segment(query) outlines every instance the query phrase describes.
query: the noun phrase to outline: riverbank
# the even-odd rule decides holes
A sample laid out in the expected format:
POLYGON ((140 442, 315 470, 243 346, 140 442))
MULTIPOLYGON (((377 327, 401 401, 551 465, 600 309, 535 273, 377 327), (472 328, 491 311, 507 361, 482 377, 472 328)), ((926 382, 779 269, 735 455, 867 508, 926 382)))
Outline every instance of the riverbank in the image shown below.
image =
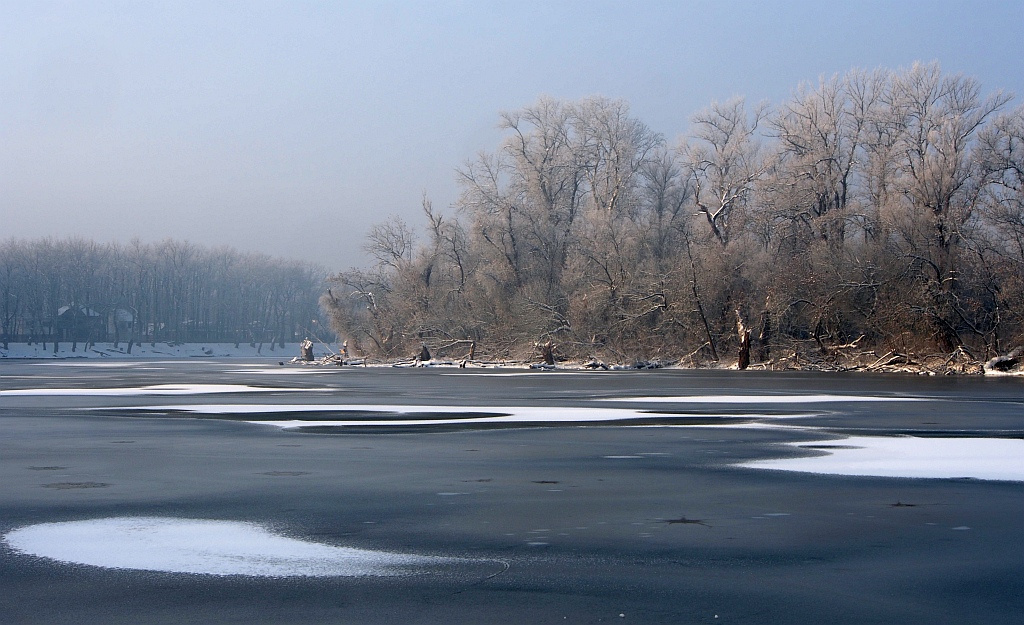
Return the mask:
MULTIPOLYGON (((890 351, 880 355, 875 352, 861 352, 857 354, 832 354, 828 356, 795 352, 763 362, 752 363, 748 369, 759 371, 809 371, 832 372, 906 373, 920 375, 953 375, 1024 376, 1024 362, 1017 350, 1009 355, 987 361, 978 360, 965 350, 959 350, 951 354, 935 354, 917 355, 890 351)), ((128 342, 79 343, 61 342, 56 349, 53 343, 12 343, 5 348, 0 344, 0 359, 143 359, 166 358, 276 358, 283 362, 291 362, 300 356, 300 345, 296 343, 180 343, 173 342, 133 343, 129 353, 128 342)), ((608 363, 599 360, 579 361, 563 360, 552 365, 526 360, 466 360, 438 358, 429 360, 410 359, 387 361, 373 361, 369 359, 347 359, 345 364, 403 367, 486 367, 582 370, 620 370, 674 368, 685 369, 736 369, 736 363, 725 360, 717 362, 698 362, 691 360, 662 360, 625 363, 608 363)), ((340 364, 339 358, 322 344, 314 346, 316 360, 300 364, 336 366, 340 364)))

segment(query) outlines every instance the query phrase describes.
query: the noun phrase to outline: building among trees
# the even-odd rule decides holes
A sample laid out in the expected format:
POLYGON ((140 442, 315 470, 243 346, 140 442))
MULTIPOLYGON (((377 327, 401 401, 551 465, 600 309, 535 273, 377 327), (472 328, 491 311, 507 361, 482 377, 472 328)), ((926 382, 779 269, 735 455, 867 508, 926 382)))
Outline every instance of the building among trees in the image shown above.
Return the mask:
POLYGON ((318 301, 327 272, 318 266, 222 248, 213 250, 171 239, 152 246, 135 241, 127 245, 105 244, 79 239, 45 239, 30 241, 9 240, 0 243, 0 338, 4 342, 202 342, 295 342, 310 333, 310 327, 319 316, 318 301))

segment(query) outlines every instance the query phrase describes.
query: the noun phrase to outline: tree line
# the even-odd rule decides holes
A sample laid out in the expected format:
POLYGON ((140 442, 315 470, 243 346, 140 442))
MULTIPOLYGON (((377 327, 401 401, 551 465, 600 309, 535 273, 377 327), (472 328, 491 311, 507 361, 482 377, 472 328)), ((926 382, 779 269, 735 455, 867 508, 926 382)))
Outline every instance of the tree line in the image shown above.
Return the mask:
POLYGON ((277 342, 294 341, 315 332, 319 298, 328 272, 319 266, 224 248, 211 249, 173 239, 151 245, 135 240, 126 245, 114 243, 104 244, 78 238, 31 240, 10 239, 0 242, 0 328, 5 349, 10 341, 54 343, 55 352, 60 341, 83 343, 106 341, 132 343, 164 341, 183 342, 277 342))
POLYGON ((526 357, 536 344, 555 345, 563 356, 583 358, 716 361, 750 338, 755 362, 807 356, 825 360, 853 353, 959 353, 981 358, 1007 350, 1024 339, 1024 107, 1012 108, 1009 94, 984 94, 975 78, 945 74, 936 63, 898 70, 854 71, 800 86, 781 106, 751 105, 741 98, 712 104, 692 117, 690 134, 672 144, 632 115, 626 102, 599 97, 570 101, 543 98, 531 106, 499 115, 505 138, 495 151, 478 154, 457 171, 460 193, 453 216, 440 213, 424 198, 425 236, 398 217, 374 226, 365 243, 374 265, 334 275, 322 303, 336 331, 365 352, 390 357, 469 342, 494 357, 526 357))

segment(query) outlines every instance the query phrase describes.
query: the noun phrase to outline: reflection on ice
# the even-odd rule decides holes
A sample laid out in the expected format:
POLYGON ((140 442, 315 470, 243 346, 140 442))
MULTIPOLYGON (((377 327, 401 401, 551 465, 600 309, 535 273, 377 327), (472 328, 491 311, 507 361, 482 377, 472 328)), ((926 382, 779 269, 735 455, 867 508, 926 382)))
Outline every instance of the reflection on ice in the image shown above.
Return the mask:
POLYGON ((130 569, 180 573, 277 577, 296 576, 388 576, 458 561, 454 559, 393 553, 333 546, 281 536, 257 524, 229 521, 143 517, 127 517, 38 524, 14 530, 4 536, 4 541, 16 551, 63 562, 119 569, 130 569))
POLYGON ((753 468, 844 475, 917 478, 972 478, 986 480, 1024 481, 1024 439, 970 438, 862 437, 839 440, 796 443, 786 445, 828 453, 820 456, 752 461, 737 466, 753 468))

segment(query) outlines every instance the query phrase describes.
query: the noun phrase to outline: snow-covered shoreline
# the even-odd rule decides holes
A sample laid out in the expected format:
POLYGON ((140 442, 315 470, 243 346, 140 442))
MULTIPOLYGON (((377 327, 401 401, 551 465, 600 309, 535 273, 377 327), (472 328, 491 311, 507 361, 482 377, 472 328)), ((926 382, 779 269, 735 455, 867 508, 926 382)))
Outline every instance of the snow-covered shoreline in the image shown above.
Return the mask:
MULTIPOLYGON (((61 342, 56 353, 52 342, 27 344, 10 342, 6 349, 0 343, 0 360, 48 360, 53 361, 78 359, 131 360, 205 358, 274 359, 278 361, 291 362, 300 356, 300 343, 225 343, 221 342, 197 343, 156 342, 134 343, 129 355, 127 341, 117 343, 105 342, 92 344, 61 342)), ((591 363, 579 362, 560 363, 556 366, 541 365, 512 361, 490 362, 466 362, 441 359, 428 361, 408 360, 375 363, 371 366, 419 368, 471 368, 528 369, 595 372, 655 368, 687 369, 701 367, 688 367, 676 364, 595 366, 591 363)), ((1001 371, 990 366, 991 361, 975 373, 993 377, 1024 377, 1024 367, 1001 371)), ((315 361, 299 363, 306 365, 338 365, 336 361, 324 361, 323 356, 333 354, 330 347, 319 343, 314 347, 315 361)), ((923 370, 875 371, 926 375, 937 375, 936 371, 923 370)), ((723 370, 736 369, 732 366, 721 364, 710 368, 723 370)), ((367 365, 364 360, 359 359, 345 364, 367 365)), ((815 371, 829 371, 821 368, 808 368, 815 371)), ((753 370, 772 370, 752 366, 753 370)), ((945 375, 957 372, 944 370, 945 375)))

